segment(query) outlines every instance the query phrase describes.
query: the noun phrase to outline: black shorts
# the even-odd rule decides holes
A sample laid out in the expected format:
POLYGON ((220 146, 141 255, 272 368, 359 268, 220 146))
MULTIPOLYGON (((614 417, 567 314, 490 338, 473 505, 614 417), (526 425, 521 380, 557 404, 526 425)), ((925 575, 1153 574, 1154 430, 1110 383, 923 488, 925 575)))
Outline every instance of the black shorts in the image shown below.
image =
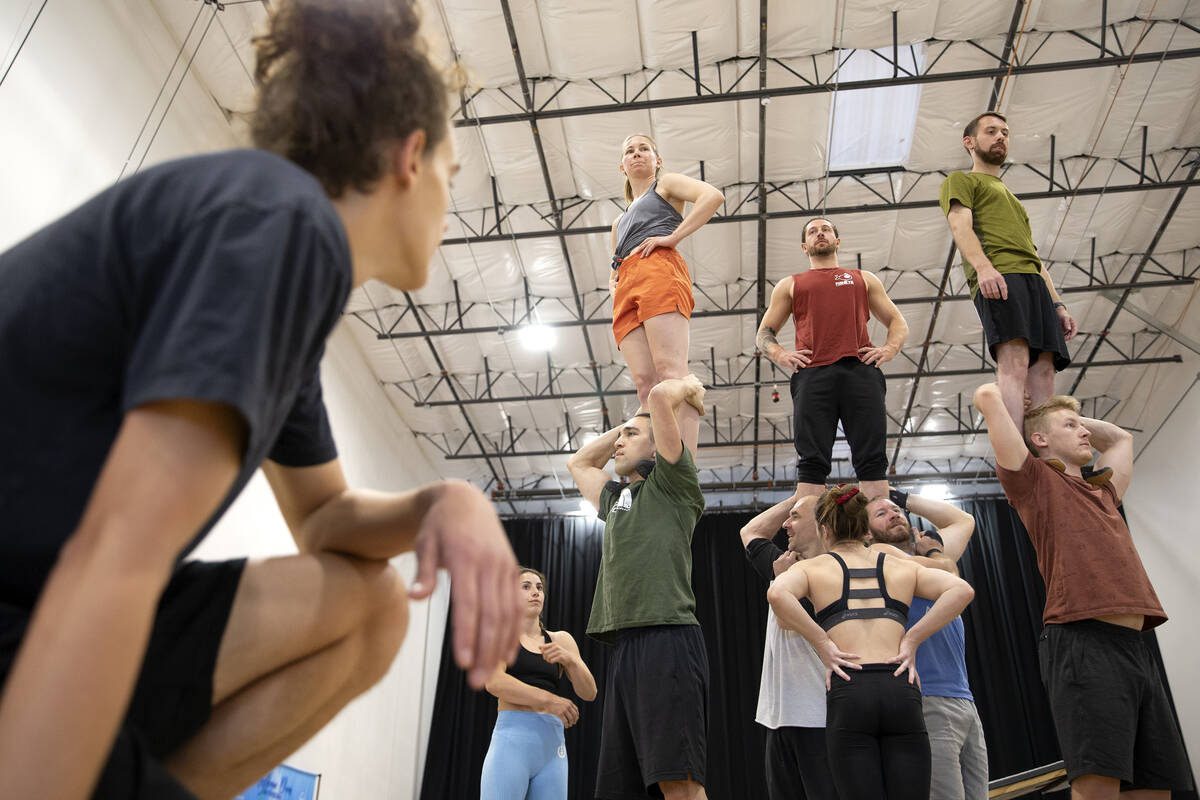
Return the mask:
POLYGON ((826 732, 824 728, 788 727, 767 730, 765 746, 765 766, 768 800, 838 800, 826 753, 826 732))
POLYGON ((851 356, 827 365, 804 368, 792 374, 790 386, 794 406, 795 444, 798 456, 797 481, 805 483, 824 484, 831 470, 831 459, 838 423, 842 424, 851 452, 851 457, 856 476, 861 481, 885 480, 887 476, 885 382, 882 370, 851 356))
POLYGON ((1189 790, 1192 785, 1182 741, 1154 659, 1146 645, 1143 632, 1091 619, 1069 623, 1046 625, 1038 644, 1039 661, 1069 781, 1087 773, 1121 780, 1121 790, 1189 790))
POLYGON ((1052 353, 1055 370, 1061 371, 1071 363, 1060 321, 1045 283, 1040 274, 1003 274, 1007 287, 1007 300, 989 299, 980 292, 974 297, 974 303, 982 324, 987 344, 994 360, 998 344, 1022 338, 1028 343, 1030 365, 1034 362, 1042 352, 1052 353))
MULTIPOLYGON (((92 798, 131 800, 194 800, 194 795, 173 779, 161 761, 192 736, 208 721, 212 708, 213 676, 218 651, 245 563, 244 559, 224 562, 189 562, 178 566, 161 598, 133 698, 92 798)), ((0 604, 0 681, 4 680, 11 668, 30 617, 29 610, 0 604)))
POLYGON ((703 633, 698 625, 644 627, 620 631, 606 678, 602 731, 595 797, 616 800, 626 798, 663 797, 657 783, 687 779, 704 785, 707 743, 708 665, 703 633))

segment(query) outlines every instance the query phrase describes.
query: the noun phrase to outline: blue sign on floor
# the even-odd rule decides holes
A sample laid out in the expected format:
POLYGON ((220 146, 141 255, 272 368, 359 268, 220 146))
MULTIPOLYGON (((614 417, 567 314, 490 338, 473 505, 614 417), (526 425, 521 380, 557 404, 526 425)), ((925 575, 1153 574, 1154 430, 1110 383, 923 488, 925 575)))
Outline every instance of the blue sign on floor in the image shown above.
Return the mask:
POLYGON ((320 776, 292 768, 282 764, 273 770, 244 792, 233 800, 316 800, 320 776))

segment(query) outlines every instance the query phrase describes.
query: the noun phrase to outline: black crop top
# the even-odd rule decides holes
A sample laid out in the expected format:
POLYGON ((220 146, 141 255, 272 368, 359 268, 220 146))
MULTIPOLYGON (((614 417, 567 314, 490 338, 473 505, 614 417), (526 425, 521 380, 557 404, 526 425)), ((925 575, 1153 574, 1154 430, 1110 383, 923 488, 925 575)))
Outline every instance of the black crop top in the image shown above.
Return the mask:
MULTIPOLYGON (((519 644, 515 661, 506 670, 509 675, 527 684, 563 697, 567 696, 565 671, 558 665, 547 661, 539 654, 535 654, 519 644)), ((546 643, 553 641, 548 633, 543 630, 542 634, 546 643)))
POLYGON ((841 597, 818 612, 815 616, 815 621, 826 631, 847 620, 882 618, 891 619, 906 626, 909 606, 889 596, 887 592, 883 568, 885 553, 879 553, 875 568, 862 568, 850 569, 839 555, 833 552, 828 552, 841 566, 843 573, 843 585, 841 597), (873 599, 881 597, 884 601, 883 607, 848 608, 849 599, 873 599), (875 588, 850 589, 850 579, 855 578, 861 579, 876 577, 877 584, 875 588))

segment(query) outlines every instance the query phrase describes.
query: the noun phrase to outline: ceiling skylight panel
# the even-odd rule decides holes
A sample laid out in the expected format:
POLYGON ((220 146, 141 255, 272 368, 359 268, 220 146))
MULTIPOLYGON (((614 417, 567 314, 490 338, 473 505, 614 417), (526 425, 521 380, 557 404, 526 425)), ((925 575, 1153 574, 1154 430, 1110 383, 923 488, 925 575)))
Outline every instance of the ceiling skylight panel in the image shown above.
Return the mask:
MULTIPOLYGON (((833 94, 829 132, 829 169, 834 170, 899 165, 908 158, 922 89, 920 85, 901 85, 851 90, 838 90, 833 94)), ((839 54, 840 67, 837 78, 839 84, 890 78, 895 70, 890 60, 892 51, 890 47, 874 51, 868 50, 844 51, 839 54)), ((924 66, 924 45, 914 45, 899 49, 900 69, 914 74, 924 66)))

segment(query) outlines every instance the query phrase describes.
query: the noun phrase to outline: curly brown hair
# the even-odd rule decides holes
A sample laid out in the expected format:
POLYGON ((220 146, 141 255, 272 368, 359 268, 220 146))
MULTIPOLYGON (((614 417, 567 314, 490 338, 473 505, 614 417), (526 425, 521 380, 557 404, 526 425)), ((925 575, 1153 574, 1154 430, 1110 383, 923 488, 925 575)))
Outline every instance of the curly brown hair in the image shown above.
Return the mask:
POLYGON ((448 81, 429 59, 419 32, 420 22, 413 0, 283 0, 271 16, 268 32, 254 39, 257 60, 255 74, 259 86, 258 106, 250 123, 254 145, 289 159, 315 176, 330 197, 339 197, 349 188, 367 192, 383 174, 385 147, 421 129, 426 134, 426 153, 448 135, 448 81))
POLYGON ((818 524, 829 529, 829 545, 849 541, 865 541, 869 531, 869 526, 866 511, 869 500, 863 492, 848 484, 839 484, 820 495, 815 510, 815 517, 818 524))

